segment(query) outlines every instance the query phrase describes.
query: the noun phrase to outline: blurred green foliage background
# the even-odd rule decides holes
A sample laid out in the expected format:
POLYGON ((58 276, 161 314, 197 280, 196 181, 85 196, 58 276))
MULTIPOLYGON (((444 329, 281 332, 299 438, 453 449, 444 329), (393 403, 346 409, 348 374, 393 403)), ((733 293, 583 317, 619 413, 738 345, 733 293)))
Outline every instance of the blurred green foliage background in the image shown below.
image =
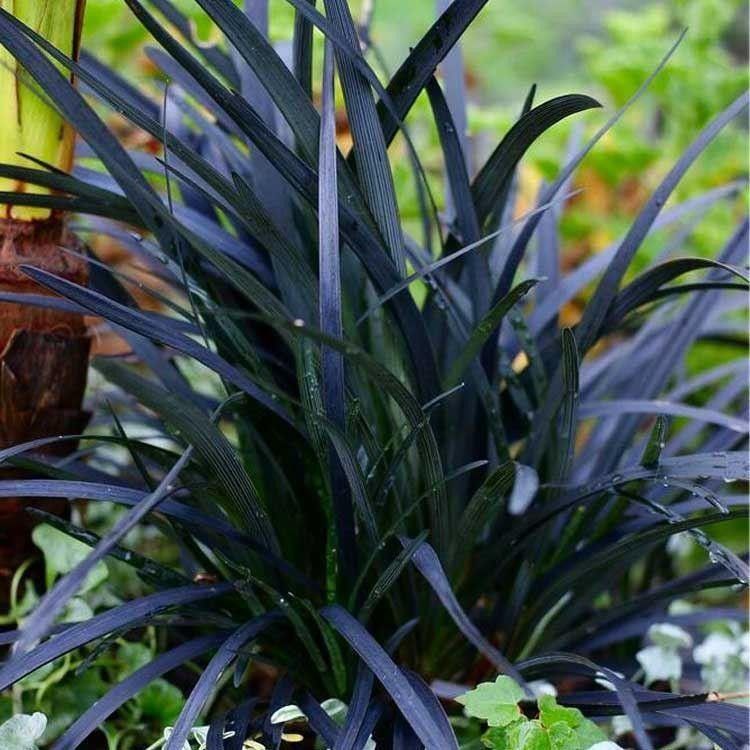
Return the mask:
MULTIPOLYGON (((747 3, 743 0, 529 0, 522 2, 490 0, 466 35, 462 50, 465 62, 470 143, 478 158, 484 156, 513 122, 532 82, 538 85, 537 102, 572 90, 590 94, 602 100, 605 111, 586 114, 580 138, 594 132, 615 107, 623 103, 651 72, 684 28, 688 33, 664 72, 656 79, 645 96, 591 154, 579 174, 576 187, 583 189, 563 217, 564 258, 572 265, 619 237, 645 198, 698 131, 748 85, 747 50, 747 3)), ((145 83, 153 72, 142 50, 148 39, 121 0, 88 0, 85 46, 93 53, 127 71, 134 80, 145 83)), ((363 13, 363 3, 372 10, 372 38, 379 54, 372 64, 382 61, 393 72, 414 41, 435 19, 435 2, 426 0, 352 0, 353 13, 363 13)), ((726 131, 690 172, 676 193, 677 201, 747 175, 747 129, 741 125, 726 131)), ((530 204, 542 179, 552 178, 564 157, 577 118, 570 119, 539 140, 525 161, 520 190, 530 204)), ((743 208, 744 197, 734 203, 725 200, 711 209, 688 239, 685 254, 714 254, 743 208)), ((413 134, 439 197, 442 187, 437 134, 431 129, 427 101, 420 101, 409 119, 413 134)), ((279 44, 291 38, 293 7, 285 0, 270 0, 271 36, 279 44)), ((408 160, 395 158, 403 215, 407 225, 417 210, 408 160)), ((217 40, 195 0, 174 0, 174 4, 193 19, 199 37, 207 42, 217 40)), ((664 240, 657 236, 652 239, 654 249, 664 240)))

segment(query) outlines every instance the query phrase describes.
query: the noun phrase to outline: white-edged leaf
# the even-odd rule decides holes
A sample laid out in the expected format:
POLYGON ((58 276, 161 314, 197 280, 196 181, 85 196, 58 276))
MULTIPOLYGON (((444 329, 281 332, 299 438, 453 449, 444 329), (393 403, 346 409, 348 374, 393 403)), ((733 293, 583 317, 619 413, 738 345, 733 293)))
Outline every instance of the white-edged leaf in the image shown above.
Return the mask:
POLYGON ((36 712, 32 715, 20 714, 13 716, 0 726, 0 747, 4 750, 38 750, 37 742, 43 735, 47 725, 47 717, 42 712, 36 712))
POLYGON ((508 503, 508 512, 512 515, 520 515, 524 513, 534 499, 539 486, 539 478, 536 471, 532 467, 522 464, 517 463, 515 480, 511 494, 508 503))

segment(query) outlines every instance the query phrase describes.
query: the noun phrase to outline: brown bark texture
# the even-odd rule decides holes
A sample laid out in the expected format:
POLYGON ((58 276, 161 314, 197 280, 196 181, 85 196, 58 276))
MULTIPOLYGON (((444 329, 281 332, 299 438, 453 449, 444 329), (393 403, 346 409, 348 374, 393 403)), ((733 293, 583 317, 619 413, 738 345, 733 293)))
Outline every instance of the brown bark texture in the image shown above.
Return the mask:
MULTIPOLYGON (((83 317, 72 313, 12 302, 0 302, 0 449, 38 438, 80 433, 86 426, 89 416, 82 408, 90 344, 83 317)), ((0 291, 27 294, 52 294, 27 277, 19 267, 23 264, 37 267, 79 284, 87 283, 87 264, 83 259, 65 251, 65 248, 80 250, 74 235, 68 231, 63 218, 54 215, 47 219, 31 221, 0 219, 0 291)), ((63 515, 67 510, 67 502, 58 500, 28 500, 13 498, 0 500, 0 601, 4 600, 12 576, 18 565, 32 553, 30 533, 34 520, 24 509, 30 505, 37 505, 47 511, 63 515)), ((37 456, 53 458, 68 455, 77 448, 75 441, 51 443, 35 452, 37 456)), ((14 479, 33 476, 23 469, 0 464, 0 479, 14 479)))

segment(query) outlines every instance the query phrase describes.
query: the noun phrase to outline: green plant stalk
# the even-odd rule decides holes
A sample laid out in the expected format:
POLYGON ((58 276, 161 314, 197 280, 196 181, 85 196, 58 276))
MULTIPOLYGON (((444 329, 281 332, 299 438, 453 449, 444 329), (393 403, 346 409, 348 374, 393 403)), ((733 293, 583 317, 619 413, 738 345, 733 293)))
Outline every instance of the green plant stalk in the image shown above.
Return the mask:
MULTIPOLYGON (((72 166, 75 134, 45 98, 8 51, 0 46, 0 99, 3 103, 4 115, 0 123, 0 163, 24 166, 32 166, 22 154, 27 154, 58 169, 69 171, 72 166)), ((77 57, 80 42, 85 0, 0 0, 0 7, 42 35, 68 56, 77 57)), ((50 209, 32 207, 2 206, 4 217, 22 220, 47 219, 50 215, 50 209)), ((0 179, 0 190, 7 191, 14 190, 37 194, 49 194, 49 189, 8 179, 0 179)))

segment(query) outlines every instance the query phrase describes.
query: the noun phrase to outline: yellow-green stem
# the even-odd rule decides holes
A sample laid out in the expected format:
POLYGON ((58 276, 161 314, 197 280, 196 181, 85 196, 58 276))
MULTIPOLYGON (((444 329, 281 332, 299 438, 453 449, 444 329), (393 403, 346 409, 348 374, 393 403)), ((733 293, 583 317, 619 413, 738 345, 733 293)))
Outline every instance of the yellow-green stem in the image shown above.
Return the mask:
MULTIPOLYGON (((24 166, 34 166, 20 154, 28 154, 59 169, 69 171, 72 165, 74 144, 74 133, 40 92, 35 84, 7 50, 2 47, 0 39, 0 100, 3 104, 3 116, 0 120, 0 163, 24 166)), ((68 56, 77 57, 80 39, 85 0, 0 0, 0 6, 45 38, 68 56)), ((47 219, 51 213, 46 209, 29 207, 0 205, 0 217, 22 220, 47 219)), ((26 183, 0 178, 0 190, 44 194, 47 189, 26 183)))

